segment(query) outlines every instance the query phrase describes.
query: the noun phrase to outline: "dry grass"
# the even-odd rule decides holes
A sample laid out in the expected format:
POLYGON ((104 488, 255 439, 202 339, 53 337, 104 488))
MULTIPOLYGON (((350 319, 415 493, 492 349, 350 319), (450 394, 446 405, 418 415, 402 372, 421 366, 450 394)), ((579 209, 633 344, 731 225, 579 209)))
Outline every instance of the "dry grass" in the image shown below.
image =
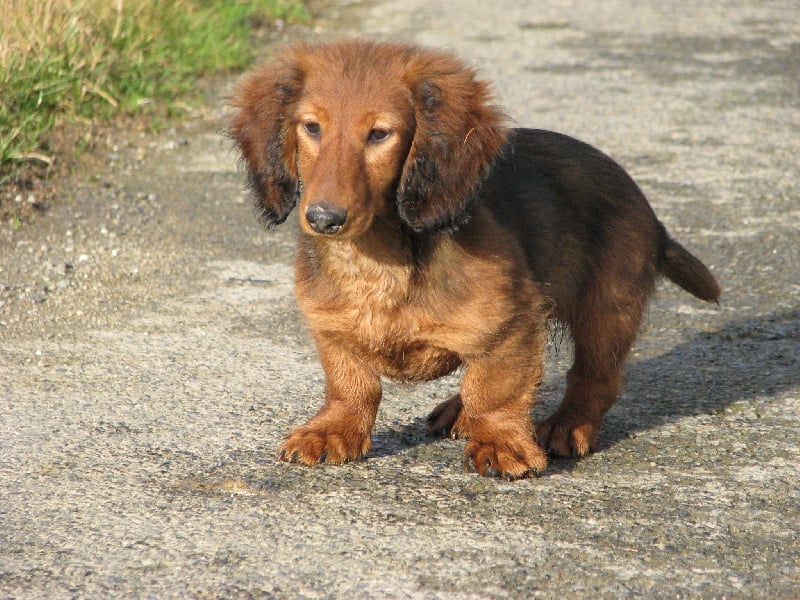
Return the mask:
POLYGON ((52 48, 65 47, 90 50, 85 59, 96 63, 100 61, 98 40, 99 32, 106 29, 108 23, 114 22, 111 38, 116 39, 120 31, 125 1, 107 2, 101 0, 3 0, 4 22, 1 27, 3 34, 0 40, 0 68, 6 69, 20 62, 27 62, 33 57, 47 54, 52 48))
POLYGON ((152 104, 160 104, 168 109, 174 101, 189 92, 198 76, 211 72, 244 66, 251 57, 249 33, 256 20, 304 18, 307 14, 300 0, 0 0, 0 182, 12 172, 15 164, 30 158, 48 159, 46 148, 42 148, 47 133, 60 120, 79 122, 102 120, 121 111, 134 112, 152 104))

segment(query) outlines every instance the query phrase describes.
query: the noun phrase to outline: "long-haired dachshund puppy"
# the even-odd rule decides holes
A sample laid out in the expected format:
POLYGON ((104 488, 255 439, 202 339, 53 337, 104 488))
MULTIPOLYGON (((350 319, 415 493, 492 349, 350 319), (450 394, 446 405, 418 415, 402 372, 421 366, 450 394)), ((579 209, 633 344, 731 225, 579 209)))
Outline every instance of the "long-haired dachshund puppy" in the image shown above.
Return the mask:
POLYGON ((721 290, 706 266, 670 237, 629 175, 608 156, 580 141, 549 131, 505 128, 502 112, 492 103, 488 84, 451 54, 397 43, 347 41, 291 46, 270 63, 243 78, 233 94, 229 133, 242 155, 259 211, 269 226, 281 223, 298 204, 301 229, 296 258, 296 297, 310 327, 326 376, 325 403, 315 416, 287 436, 278 453, 283 461, 343 463, 366 454, 382 392, 381 377, 405 381, 432 380, 464 367, 460 392, 434 409, 428 420, 430 432, 467 438, 465 462, 482 474, 496 473, 510 480, 530 476, 546 468, 546 454, 584 456, 595 448, 600 423, 619 392, 623 362, 632 345, 657 277, 663 275, 703 301, 717 301, 721 290), (552 416, 534 427, 529 414, 543 373, 543 356, 551 321, 565 325, 574 340, 574 358, 564 399, 552 416))

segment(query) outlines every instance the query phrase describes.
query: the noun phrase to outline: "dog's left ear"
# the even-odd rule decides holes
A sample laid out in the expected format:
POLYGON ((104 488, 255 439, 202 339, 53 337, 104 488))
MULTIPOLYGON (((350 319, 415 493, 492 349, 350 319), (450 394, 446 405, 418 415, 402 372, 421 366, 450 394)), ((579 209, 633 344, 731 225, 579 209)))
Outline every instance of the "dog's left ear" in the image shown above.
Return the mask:
POLYGON ((416 123, 416 131, 402 172, 397 194, 399 216, 413 229, 418 231, 454 228, 465 221, 483 178, 506 140, 503 114, 492 102, 488 83, 475 79, 475 73, 447 52, 423 51, 411 61, 404 80, 412 93, 416 123))

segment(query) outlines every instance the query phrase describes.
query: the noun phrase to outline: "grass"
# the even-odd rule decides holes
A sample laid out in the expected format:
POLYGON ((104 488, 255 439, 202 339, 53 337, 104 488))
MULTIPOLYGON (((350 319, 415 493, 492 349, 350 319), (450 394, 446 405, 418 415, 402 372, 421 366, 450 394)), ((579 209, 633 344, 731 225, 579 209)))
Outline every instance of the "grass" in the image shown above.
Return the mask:
POLYGON ((47 134, 60 123, 95 123, 119 114, 134 114, 160 107, 168 112, 192 91, 198 78, 217 71, 243 68, 252 58, 251 35, 253 28, 273 19, 302 20, 309 18, 302 0, 0 0, 0 185, 23 163, 31 161, 50 162, 46 146, 47 134))

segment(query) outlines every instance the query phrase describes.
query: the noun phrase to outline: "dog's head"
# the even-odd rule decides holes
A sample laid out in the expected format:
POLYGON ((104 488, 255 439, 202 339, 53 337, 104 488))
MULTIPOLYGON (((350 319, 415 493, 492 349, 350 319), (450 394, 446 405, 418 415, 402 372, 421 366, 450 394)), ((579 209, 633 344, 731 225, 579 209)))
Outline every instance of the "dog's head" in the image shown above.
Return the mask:
POLYGON ((467 216, 482 179, 507 138, 500 110, 492 104, 487 82, 475 79, 475 72, 448 53, 399 44, 353 41, 328 44, 291 46, 269 64, 245 77, 231 97, 235 111, 228 129, 246 164, 249 183, 265 221, 271 226, 283 222, 299 200, 302 228, 308 233, 354 238, 367 231, 375 217, 394 214, 417 232, 457 227, 467 216))

